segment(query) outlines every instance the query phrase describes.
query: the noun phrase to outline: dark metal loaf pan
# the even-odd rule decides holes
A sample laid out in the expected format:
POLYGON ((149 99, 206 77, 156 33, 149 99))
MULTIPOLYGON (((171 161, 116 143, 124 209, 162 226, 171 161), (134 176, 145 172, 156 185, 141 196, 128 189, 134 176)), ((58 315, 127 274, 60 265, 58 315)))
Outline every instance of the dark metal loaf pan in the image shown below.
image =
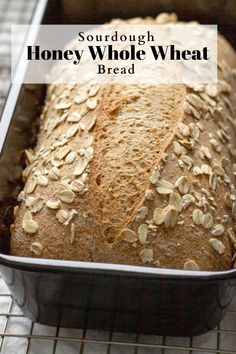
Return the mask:
MULTIPOLYGON (((35 259, 9 256, 9 230, 11 209, 7 205, 14 205, 15 196, 20 187, 20 174, 21 152, 24 148, 34 144, 34 135, 33 130, 37 128, 37 120, 45 95, 45 87, 41 85, 12 85, 8 96, 0 126, 0 269, 7 284, 23 313, 34 321, 50 325, 59 325, 72 327, 106 329, 118 331, 133 331, 141 333, 150 333, 179 336, 200 334, 217 326, 224 314, 236 290, 236 270, 221 272, 193 272, 121 265, 35 259)), ((156 0, 136 1, 98 1, 86 0, 52 1, 41 0, 38 4, 33 20, 34 23, 102 23, 114 17, 153 16, 162 11, 176 11, 181 19, 198 20, 203 23, 217 23, 222 33, 235 45, 233 35, 236 26, 234 6, 234 1, 197 1, 191 2, 187 0, 169 1, 156 0)))

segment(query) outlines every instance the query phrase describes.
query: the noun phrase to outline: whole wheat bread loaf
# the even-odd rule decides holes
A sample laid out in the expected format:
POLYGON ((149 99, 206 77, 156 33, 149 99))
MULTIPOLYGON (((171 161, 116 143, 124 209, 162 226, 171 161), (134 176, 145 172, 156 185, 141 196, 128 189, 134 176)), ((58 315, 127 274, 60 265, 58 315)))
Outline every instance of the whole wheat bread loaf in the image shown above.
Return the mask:
MULTIPOLYGON (((49 85, 46 102, 40 120, 41 126, 35 151, 26 151, 27 166, 23 174, 25 186, 19 197, 20 204, 15 210, 15 222, 12 226, 11 255, 140 265, 170 268, 212 270, 222 270, 231 268, 236 241, 234 226, 236 214, 234 175, 236 174, 235 123, 236 114, 235 110, 236 60, 235 52, 227 41, 219 35, 218 52, 218 84, 188 86, 181 84, 148 86, 142 85, 106 85, 86 84, 82 86, 74 85, 49 85)), ((155 19, 138 19, 127 21, 138 23, 155 23, 176 22, 175 14, 161 14, 155 19)))

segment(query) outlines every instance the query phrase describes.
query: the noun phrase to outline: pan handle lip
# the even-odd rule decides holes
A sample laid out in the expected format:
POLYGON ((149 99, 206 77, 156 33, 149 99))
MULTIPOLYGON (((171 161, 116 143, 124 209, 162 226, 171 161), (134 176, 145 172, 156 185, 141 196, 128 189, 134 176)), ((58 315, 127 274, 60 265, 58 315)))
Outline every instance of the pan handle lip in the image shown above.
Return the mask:
POLYGON ((95 262, 79 261, 61 260, 37 258, 22 257, 0 254, 0 267, 5 266, 13 269, 31 272, 67 274, 85 273, 93 275, 99 274, 108 275, 117 275, 127 277, 136 277, 169 280, 176 280, 207 281, 219 281, 236 279, 236 269, 232 269, 223 271, 190 271, 175 269, 168 269, 152 267, 137 266, 121 264, 101 263, 95 262))

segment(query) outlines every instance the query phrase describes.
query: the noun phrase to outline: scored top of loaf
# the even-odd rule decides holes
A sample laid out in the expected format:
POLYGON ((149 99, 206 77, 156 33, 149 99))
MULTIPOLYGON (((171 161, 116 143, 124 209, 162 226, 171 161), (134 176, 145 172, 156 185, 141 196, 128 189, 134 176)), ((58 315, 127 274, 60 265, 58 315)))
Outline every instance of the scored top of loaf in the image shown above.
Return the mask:
MULTIPOLYGON (((12 255, 92 261, 202 270, 219 270, 231 268, 236 239, 234 232, 234 221, 236 212, 234 177, 236 170, 235 129, 235 111, 236 59, 234 51, 226 41, 219 36, 218 84, 188 86, 183 84, 165 85, 99 85, 91 83, 80 86, 74 85, 52 85, 48 86, 47 99, 40 120, 41 126, 35 151, 28 150, 26 154, 27 166, 23 174, 25 186, 19 197, 20 206, 15 209, 15 222, 12 227, 11 250, 12 255)), ((177 21, 176 14, 161 14, 155 19, 130 19, 127 23, 164 23, 177 21)))

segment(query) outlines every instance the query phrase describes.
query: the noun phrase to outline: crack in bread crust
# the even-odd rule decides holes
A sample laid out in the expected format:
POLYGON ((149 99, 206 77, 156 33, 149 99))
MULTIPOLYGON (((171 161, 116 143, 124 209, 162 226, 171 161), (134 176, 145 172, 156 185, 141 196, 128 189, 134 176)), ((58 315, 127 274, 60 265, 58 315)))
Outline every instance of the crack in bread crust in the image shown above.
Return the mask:
MULTIPOLYGON (((236 192, 235 188, 236 160, 235 134, 236 100, 236 55, 230 44, 219 35, 218 56, 218 83, 209 85, 159 85, 155 86, 135 85, 49 85, 44 110, 40 119, 41 125, 35 152, 27 152, 28 165, 23 174, 25 186, 19 197, 20 206, 15 211, 15 222, 11 229, 11 251, 13 255, 87 261, 91 261, 198 270, 228 270, 236 261, 235 246, 236 192)), ((116 20, 116 23, 174 23, 178 20, 176 14, 160 14, 156 19, 148 18, 144 19, 116 20)))
POLYGON ((137 209, 148 185, 148 180, 153 168, 157 166, 165 150, 172 139, 173 133, 183 116, 182 104, 184 100, 186 89, 183 85, 170 85, 166 89, 165 85, 155 86, 136 85, 126 86, 113 85, 102 90, 102 104, 98 110, 94 146, 94 158, 91 164, 90 184, 89 188, 92 192, 92 197, 100 231, 108 242, 114 242, 117 237, 137 209))

